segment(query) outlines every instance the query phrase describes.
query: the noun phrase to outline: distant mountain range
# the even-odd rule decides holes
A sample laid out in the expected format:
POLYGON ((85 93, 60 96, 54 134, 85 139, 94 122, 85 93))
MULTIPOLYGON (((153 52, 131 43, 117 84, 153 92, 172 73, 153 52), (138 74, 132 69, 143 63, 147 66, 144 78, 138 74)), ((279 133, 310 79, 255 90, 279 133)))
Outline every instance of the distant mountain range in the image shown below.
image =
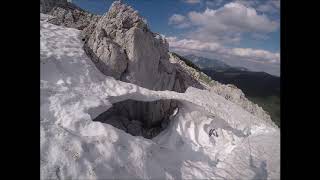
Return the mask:
POLYGON ((243 91, 246 95, 251 96, 280 96, 280 78, 269 74, 264 72, 258 72, 244 71, 236 69, 231 68, 224 71, 220 71, 218 72, 209 68, 205 68, 201 70, 213 79, 225 84, 233 84, 235 85, 243 91))
POLYGON ((189 60, 201 69, 205 73, 213 79, 225 84, 233 84, 240 88, 247 94, 251 96, 261 96, 280 95, 280 78, 269 74, 265 72, 253 72, 244 67, 234 67, 227 64, 222 61, 214 59, 210 59, 193 55, 186 55, 185 58, 189 60))
POLYGON ((242 67, 233 67, 219 60, 206 58, 193 55, 188 55, 184 57, 192 62, 201 69, 200 70, 212 78, 212 79, 224 84, 232 84, 236 86, 244 92, 247 98, 254 102, 260 106, 270 114, 272 118, 279 127, 280 125, 280 77, 274 76, 269 74, 265 72, 254 72, 250 71, 246 68, 242 67))
POLYGON ((227 64, 220 60, 215 59, 211 59, 190 54, 190 55, 183 56, 188 59, 198 66, 198 67, 202 69, 207 68, 209 68, 216 71, 224 71, 228 69, 231 69, 243 71, 250 71, 246 68, 245 67, 241 67, 231 66, 227 64))

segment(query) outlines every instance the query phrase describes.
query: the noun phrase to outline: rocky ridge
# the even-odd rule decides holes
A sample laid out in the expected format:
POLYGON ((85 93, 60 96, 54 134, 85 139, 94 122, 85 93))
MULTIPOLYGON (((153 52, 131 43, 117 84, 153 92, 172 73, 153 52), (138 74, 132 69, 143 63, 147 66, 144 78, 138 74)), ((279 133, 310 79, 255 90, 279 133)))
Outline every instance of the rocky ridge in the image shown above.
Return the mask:
POLYGON ((68 4, 67 0, 40 0, 40 13, 49 13, 53 8, 61 5, 63 6, 68 4))
POLYGON ((84 29, 91 24, 92 25, 97 23, 101 16, 92 14, 71 3, 70 3, 65 0, 41 0, 40 3, 40 12, 43 13, 53 16, 47 21, 55 25, 59 25, 71 28, 82 30, 84 29))

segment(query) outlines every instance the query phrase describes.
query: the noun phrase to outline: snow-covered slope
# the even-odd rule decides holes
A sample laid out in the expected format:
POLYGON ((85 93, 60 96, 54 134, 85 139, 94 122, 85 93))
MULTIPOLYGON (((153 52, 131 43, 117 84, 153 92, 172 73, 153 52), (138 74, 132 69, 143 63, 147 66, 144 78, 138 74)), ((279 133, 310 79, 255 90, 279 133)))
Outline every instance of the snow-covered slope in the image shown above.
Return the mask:
POLYGON ((75 29, 56 26, 45 21, 45 16, 43 16, 40 29, 41 39, 41 85, 41 179, 165 179, 279 179, 280 169, 280 134, 279 129, 245 110, 240 106, 229 101, 212 91, 202 90, 190 87, 184 94, 171 91, 154 91, 143 88, 136 85, 115 80, 114 78, 103 75, 86 55, 82 48, 83 44, 79 37, 80 31, 75 29), (130 135, 110 125, 92 121, 97 116, 111 107, 113 103, 128 99, 132 99, 140 101, 153 101, 161 99, 174 99, 179 101, 179 107, 171 117, 169 127, 152 140, 130 135), (209 131, 215 127, 218 137, 208 135, 209 131))

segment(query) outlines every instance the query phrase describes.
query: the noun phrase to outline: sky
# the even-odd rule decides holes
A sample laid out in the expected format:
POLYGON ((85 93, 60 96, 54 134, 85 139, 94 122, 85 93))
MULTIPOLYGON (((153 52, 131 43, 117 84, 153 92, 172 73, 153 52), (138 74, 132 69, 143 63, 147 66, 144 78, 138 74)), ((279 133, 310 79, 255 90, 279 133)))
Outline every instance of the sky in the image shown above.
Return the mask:
MULTIPOLYGON (((123 2, 138 10, 140 15, 146 19, 151 31, 159 33, 166 37, 170 47, 170 51, 174 51, 183 55, 192 54, 222 61, 232 66, 240 66, 245 67, 253 71, 263 71, 273 75, 280 76, 280 0, 123 0, 123 2)), ((72 0, 73 3, 90 12, 101 15, 107 12, 113 0, 72 0)))

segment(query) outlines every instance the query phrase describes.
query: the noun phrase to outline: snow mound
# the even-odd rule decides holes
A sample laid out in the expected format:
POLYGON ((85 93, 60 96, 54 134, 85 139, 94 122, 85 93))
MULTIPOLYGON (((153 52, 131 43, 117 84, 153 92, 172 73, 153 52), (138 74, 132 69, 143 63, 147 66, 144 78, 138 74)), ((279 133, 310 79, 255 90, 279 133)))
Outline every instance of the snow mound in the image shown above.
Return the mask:
POLYGON ((165 179, 280 179, 280 134, 279 129, 269 124, 245 110, 240 106, 213 92, 189 87, 185 93, 179 93, 171 91, 153 91, 136 85, 115 80, 114 78, 103 75, 84 52, 79 30, 57 26, 42 20, 40 24, 41 46, 41 84, 41 117, 40 121, 41 143, 41 179, 165 179), (124 101, 129 99, 140 101, 153 101, 163 99, 173 99, 180 102, 179 107, 171 118, 168 128, 151 140, 138 136, 133 136, 110 125, 92 121, 97 116, 111 107, 113 103, 124 101), (215 129, 218 135, 209 137, 209 129, 215 129))

